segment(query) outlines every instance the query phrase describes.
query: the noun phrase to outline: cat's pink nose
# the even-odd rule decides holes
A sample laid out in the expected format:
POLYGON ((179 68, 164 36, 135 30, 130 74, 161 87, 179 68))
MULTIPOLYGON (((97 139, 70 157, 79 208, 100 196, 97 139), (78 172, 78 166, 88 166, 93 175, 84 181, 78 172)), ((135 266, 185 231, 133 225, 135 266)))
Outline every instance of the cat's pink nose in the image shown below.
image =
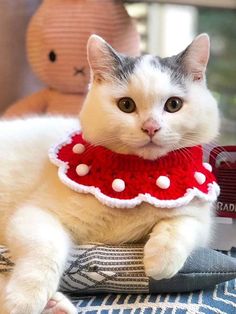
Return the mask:
POLYGON ((152 137, 156 134, 155 133, 159 131, 161 127, 160 126, 156 120, 151 118, 150 118, 146 120, 143 124, 141 128, 144 133, 146 133, 151 137, 152 137))

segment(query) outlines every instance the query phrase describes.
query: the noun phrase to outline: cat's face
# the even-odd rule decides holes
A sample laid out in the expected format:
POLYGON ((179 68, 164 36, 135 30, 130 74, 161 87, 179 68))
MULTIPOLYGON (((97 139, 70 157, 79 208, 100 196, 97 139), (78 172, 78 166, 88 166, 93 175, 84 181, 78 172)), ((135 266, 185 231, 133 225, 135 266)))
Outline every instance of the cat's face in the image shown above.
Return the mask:
POLYGON ((162 59, 148 55, 136 58, 125 57, 117 53, 100 38, 96 36, 91 37, 88 44, 88 56, 93 78, 88 96, 80 115, 81 123, 85 139, 93 144, 104 146, 116 152, 137 155, 146 159, 155 159, 166 154, 171 151, 184 147, 192 146, 209 142, 218 134, 219 122, 217 104, 205 85, 205 71, 209 54, 209 40, 207 35, 202 35, 197 37, 185 51, 176 56, 162 59))

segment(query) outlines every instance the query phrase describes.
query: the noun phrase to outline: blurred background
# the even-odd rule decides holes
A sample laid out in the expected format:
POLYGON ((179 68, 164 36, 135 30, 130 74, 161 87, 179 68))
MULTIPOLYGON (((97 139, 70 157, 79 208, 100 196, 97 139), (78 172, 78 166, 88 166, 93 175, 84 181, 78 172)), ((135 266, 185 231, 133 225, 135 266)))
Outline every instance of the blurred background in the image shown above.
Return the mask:
POLYGON ((222 114, 222 130, 220 138, 218 140, 220 144, 236 144, 236 0, 179 0, 165 1, 161 0, 157 1, 134 1, 130 0, 126 5, 130 15, 136 19, 138 24, 138 28, 142 38, 142 51, 145 53, 150 53, 162 56, 169 56, 177 53, 184 49, 191 41, 193 37, 202 32, 208 33, 211 38, 211 56, 207 74, 209 87, 213 92, 219 103, 222 114))
MULTIPOLYGON (((163 56, 170 56, 182 50, 190 43, 194 36, 202 32, 207 32, 211 38, 211 57, 208 69, 208 85, 213 92, 219 103, 222 114, 222 132, 218 140, 220 144, 236 144, 236 0, 135 0, 128 0, 124 2, 130 15, 137 21, 138 29, 142 39, 142 52, 163 56)), ((25 41, 25 32, 30 18, 40 4, 42 0, 0 0, 0 113, 10 104, 23 96, 38 90, 42 85, 33 74, 26 60, 25 41)))

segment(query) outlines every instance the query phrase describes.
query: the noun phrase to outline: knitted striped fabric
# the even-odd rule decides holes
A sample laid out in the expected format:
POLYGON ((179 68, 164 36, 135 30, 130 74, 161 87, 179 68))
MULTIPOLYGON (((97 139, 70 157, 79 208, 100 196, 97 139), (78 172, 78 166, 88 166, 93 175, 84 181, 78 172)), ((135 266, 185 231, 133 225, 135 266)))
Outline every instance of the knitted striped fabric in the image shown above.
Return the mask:
POLYGON ((50 87, 65 93, 86 93, 89 80, 89 67, 87 61, 86 51, 87 41, 90 35, 94 33, 102 37, 118 51, 130 55, 137 55, 140 53, 139 48, 139 36, 133 22, 121 1, 107 0, 45 0, 32 19, 28 31, 27 40, 29 60, 35 72, 44 83, 50 87))
MULTIPOLYGON (((73 293, 74 295, 91 294, 102 292, 127 293, 142 293, 185 292, 206 289, 206 294, 209 294, 209 289, 216 284, 236 278, 236 260, 226 255, 219 252, 204 248, 200 248, 192 252, 180 272, 170 279, 156 280, 146 277, 143 262, 144 244, 128 244, 116 246, 92 244, 85 245, 77 245, 71 248, 60 284, 60 291, 73 293)), ((6 247, 0 245, 0 274, 7 274, 13 270, 14 264, 10 257, 10 253, 6 247)), ((232 256, 236 257, 236 249, 232 250, 232 256)), ((201 312, 188 312, 194 314, 201 312)), ((235 312, 228 311, 227 314, 235 312)), ((187 299, 183 296, 183 300, 187 299)))
POLYGON ((49 153, 49 156, 52 162, 59 166, 59 177, 62 182, 77 192, 93 194, 100 202, 110 207, 127 208, 131 208, 145 202, 157 207, 170 208, 182 206, 187 204, 195 197, 208 201, 215 201, 219 193, 219 188, 215 181, 215 177, 211 172, 211 167, 208 163, 203 163, 202 148, 198 146, 186 148, 170 152, 169 154, 155 160, 146 160, 134 155, 128 155, 115 153, 101 146, 93 146, 84 141, 82 134, 75 131, 72 135, 60 143, 52 147, 49 153))

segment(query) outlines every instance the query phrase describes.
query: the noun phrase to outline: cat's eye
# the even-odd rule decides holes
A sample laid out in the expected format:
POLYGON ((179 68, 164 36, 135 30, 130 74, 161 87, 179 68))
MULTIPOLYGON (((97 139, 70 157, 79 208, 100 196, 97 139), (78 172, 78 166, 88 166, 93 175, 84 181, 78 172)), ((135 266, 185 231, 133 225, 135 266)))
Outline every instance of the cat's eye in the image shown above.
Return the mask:
POLYGON ((49 56, 48 54, 49 59, 52 63, 56 62, 57 56, 55 52, 56 51, 51 50, 53 51, 50 51, 49 56))
POLYGON ((131 113, 135 111, 136 109, 136 105, 133 99, 128 97, 124 97, 124 98, 119 99, 117 103, 118 108, 122 111, 126 113, 131 113))
POLYGON ((164 107, 165 111, 166 111, 170 113, 174 113, 178 111, 182 108, 183 104, 183 103, 182 99, 181 99, 177 97, 173 97, 169 98, 166 102, 164 107))

